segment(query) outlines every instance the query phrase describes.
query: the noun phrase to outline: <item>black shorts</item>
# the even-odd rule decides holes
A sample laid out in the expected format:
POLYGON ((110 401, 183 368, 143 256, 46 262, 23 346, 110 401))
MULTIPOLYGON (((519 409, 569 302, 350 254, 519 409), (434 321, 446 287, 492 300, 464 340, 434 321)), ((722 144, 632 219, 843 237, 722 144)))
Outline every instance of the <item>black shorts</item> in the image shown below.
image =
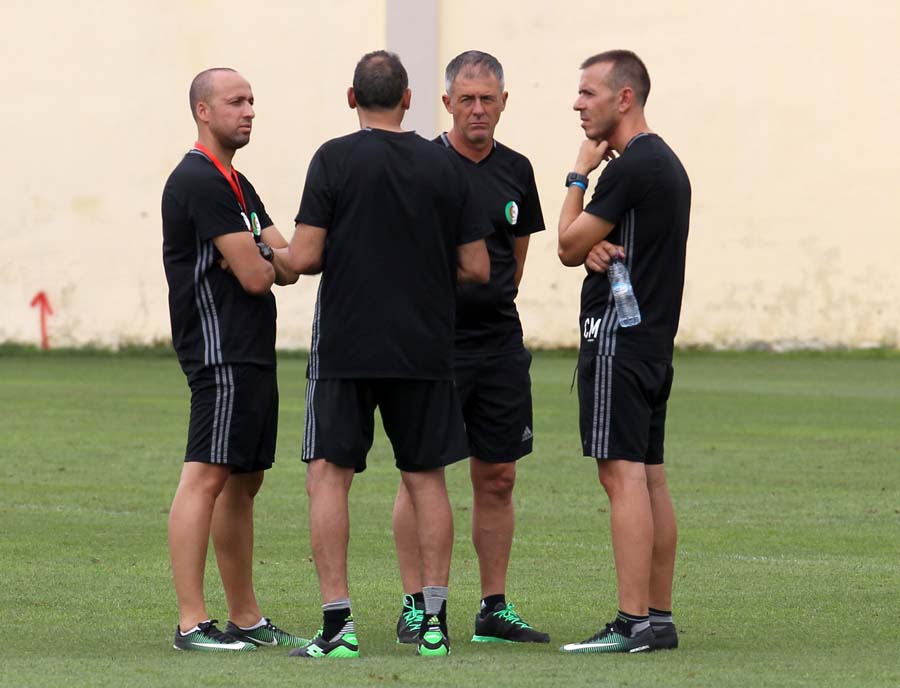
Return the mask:
POLYGON ((233 472, 244 473, 266 470, 273 465, 275 456, 279 403, 276 370, 252 365, 231 364, 205 367, 189 375, 188 380, 191 391, 191 411, 185 461, 227 465, 232 467, 233 472))
POLYGON ((384 429, 393 446, 396 465, 400 470, 410 472, 430 470, 451 464, 468 456, 464 423, 456 389, 452 380, 391 379, 344 379, 308 380, 306 401, 307 405, 302 458, 306 462, 319 459, 360 472, 366 469, 366 457, 373 441, 375 407, 379 408, 384 429))
POLYGON ((598 459, 619 459, 654 464, 663 464, 666 410, 673 379, 673 368, 669 362, 644 360, 612 356, 580 356, 578 364, 578 384, 581 434, 583 454, 598 459))
POLYGON ((506 463, 515 461, 532 452, 533 436, 531 382, 529 372, 532 356, 526 348, 511 353, 477 356, 456 356, 454 364, 456 385, 462 406, 468 439, 470 455, 487 462, 506 463))

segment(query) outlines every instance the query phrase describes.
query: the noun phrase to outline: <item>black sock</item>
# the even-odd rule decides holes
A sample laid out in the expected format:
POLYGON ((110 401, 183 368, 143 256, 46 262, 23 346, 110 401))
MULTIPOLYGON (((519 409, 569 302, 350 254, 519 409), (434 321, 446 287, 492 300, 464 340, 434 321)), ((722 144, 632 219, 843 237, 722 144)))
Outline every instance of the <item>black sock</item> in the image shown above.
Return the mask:
POLYGON ((480 615, 483 618, 492 612, 493 612, 498 604, 506 604, 505 594, 496 594, 487 596, 481 600, 480 615))
POLYGON ((346 620, 351 614, 350 607, 346 608, 331 610, 325 610, 323 613, 323 624, 322 637, 329 641, 338 634, 344 625, 346 620))
POLYGON ((412 596, 414 600, 416 608, 424 610, 424 592, 420 591, 413 594, 412 596))
POLYGON ((481 600, 481 617, 482 619, 496 609, 498 604, 506 605, 506 595, 489 595, 481 600))
POLYGON ((644 630, 649 628, 649 615, 643 616, 628 614, 619 609, 616 619, 616 623, 625 636, 631 637, 644 630))

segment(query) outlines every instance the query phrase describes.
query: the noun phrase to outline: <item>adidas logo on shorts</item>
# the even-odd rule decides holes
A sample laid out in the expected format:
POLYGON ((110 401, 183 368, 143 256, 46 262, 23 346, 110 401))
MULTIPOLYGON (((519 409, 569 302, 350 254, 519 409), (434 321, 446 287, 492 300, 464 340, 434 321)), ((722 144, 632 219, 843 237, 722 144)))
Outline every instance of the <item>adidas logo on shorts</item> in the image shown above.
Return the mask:
POLYGON ((526 426, 523 432, 521 440, 523 442, 533 438, 533 433, 530 427, 526 426))

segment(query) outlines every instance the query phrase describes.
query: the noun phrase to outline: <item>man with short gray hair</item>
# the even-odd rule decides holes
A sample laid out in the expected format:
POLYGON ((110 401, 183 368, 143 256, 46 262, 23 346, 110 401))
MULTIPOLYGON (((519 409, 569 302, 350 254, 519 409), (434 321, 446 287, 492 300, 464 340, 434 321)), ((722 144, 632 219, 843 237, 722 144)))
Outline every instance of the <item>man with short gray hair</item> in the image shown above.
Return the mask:
MULTIPOLYGON (((474 624, 473 642, 549 642, 549 636, 532 628, 506 599, 506 580, 514 529, 514 508, 512 500, 517 460, 532 452, 533 429, 530 369, 531 355, 524 346, 522 329, 515 303, 527 253, 530 235, 545 228, 532 166, 526 157, 494 140, 494 131, 507 102, 502 65, 493 55, 473 50, 460 54, 447 65, 444 105, 453 118, 453 127, 435 140, 463 164, 474 192, 490 219, 493 231, 486 239, 491 261, 490 283, 460 285, 457 292, 454 374, 465 417, 473 492, 472 537, 479 561, 482 602, 474 624)), ((400 484, 394 511, 394 533, 404 593, 403 607, 397 626, 398 642, 413 642, 422 617, 422 583, 419 572, 421 559, 413 528, 415 514, 405 486, 400 484)))

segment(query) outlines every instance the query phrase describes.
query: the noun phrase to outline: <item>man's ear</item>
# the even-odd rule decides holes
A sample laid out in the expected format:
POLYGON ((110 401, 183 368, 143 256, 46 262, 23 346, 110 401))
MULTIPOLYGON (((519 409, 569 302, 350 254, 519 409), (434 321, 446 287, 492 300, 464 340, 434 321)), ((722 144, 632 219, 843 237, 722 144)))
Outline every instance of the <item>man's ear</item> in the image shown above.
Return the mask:
POLYGON ((406 88, 401 99, 401 106, 403 110, 409 110, 411 102, 411 89, 406 88))
POLYGON ((635 95, 633 89, 629 85, 620 90, 618 98, 618 111, 623 114, 628 111, 634 106, 635 100, 635 95))
POLYGON ((347 94, 347 100, 349 108, 353 109, 357 109, 357 103, 354 90, 352 86, 348 87, 347 94))

